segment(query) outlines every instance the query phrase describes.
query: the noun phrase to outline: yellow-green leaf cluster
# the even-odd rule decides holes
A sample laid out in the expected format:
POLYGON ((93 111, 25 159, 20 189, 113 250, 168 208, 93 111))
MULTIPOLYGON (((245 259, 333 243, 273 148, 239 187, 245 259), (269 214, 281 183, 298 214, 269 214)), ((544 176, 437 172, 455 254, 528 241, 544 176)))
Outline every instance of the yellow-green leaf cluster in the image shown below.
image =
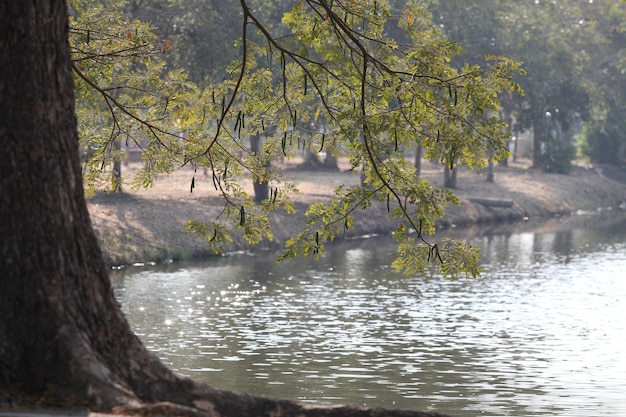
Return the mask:
POLYGON ((163 42, 153 37, 149 25, 122 17, 121 9, 83 8, 88 3, 75 0, 72 24, 75 68, 79 85, 79 117, 84 147, 91 153, 86 159, 86 179, 99 180, 106 162, 124 157, 119 144, 128 142, 141 148, 147 164, 134 183, 148 186, 159 175, 187 165, 206 169, 224 203, 223 216, 211 222, 189 222, 187 230, 205 238, 217 250, 229 242, 231 231, 240 232, 250 244, 273 238, 266 213, 282 206, 291 213, 293 185, 284 183, 272 160, 323 150, 335 157, 347 157, 353 170, 361 170, 362 186, 339 188, 335 200, 309 206, 306 230, 286 242, 281 259, 301 255, 321 256, 325 242, 340 237, 351 228, 356 209, 367 210, 373 203, 387 203, 389 214, 402 224, 394 233, 399 242, 398 269, 408 273, 423 270, 434 261, 446 275, 478 274, 476 248, 450 241, 431 243, 426 238, 448 205, 459 201, 449 190, 434 188, 419 176, 405 152, 417 146, 423 146, 425 157, 451 167, 462 164, 472 167, 483 167, 489 158, 500 158, 507 154, 506 143, 511 135, 498 117, 500 94, 522 92, 512 77, 523 72, 519 63, 504 57, 491 57, 490 65, 455 67, 451 63, 463 50, 434 26, 422 1, 410 0, 396 22, 403 35, 394 39, 387 29, 392 18, 387 1, 373 0, 335 2, 301 0, 282 18, 291 35, 276 37, 243 0, 244 33, 239 44, 243 56, 228 68, 223 81, 201 90, 187 80, 184 71, 166 70, 159 56, 163 42), (271 198, 257 205, 239 183, 244 174, 271 187, 271 198), (252 137, 262 140, 261 150, 251 151, 252 137))

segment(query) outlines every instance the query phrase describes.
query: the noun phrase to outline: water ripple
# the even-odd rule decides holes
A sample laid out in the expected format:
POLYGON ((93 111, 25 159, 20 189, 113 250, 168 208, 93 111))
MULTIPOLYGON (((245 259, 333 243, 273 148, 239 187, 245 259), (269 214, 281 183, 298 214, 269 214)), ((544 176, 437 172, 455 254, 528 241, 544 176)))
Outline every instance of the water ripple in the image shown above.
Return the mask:
POLYGON ((483 250, 484 277, 479 280, 447 281, 435 276, 405 277, 394 275, 388 267, 394 250, 379 243, 332 253, 318 264, 305 261, 275 267, 268 259, 236 257, 201 268, 184 268, 166 272, 144 272, 115 279, 117 295, 135 331, 163 361, 181 373, 222 388, 312 402, 353 403, 361 405, 437 410, 462 417, 478 414, 498 416, 563 415, 626 415, 626 356, 624 346, 626 307, 626 258, 625 233, 604 239, 587 230, 542 235, 522 234, 477 239, 483 250))

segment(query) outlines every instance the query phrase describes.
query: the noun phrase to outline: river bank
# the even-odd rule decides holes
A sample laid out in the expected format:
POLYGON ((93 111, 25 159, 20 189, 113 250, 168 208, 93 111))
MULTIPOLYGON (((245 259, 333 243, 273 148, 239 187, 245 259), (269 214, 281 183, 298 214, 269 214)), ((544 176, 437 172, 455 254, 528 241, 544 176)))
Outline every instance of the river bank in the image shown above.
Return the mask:
MULTIPOLYGON (((211 177, 196 173, 194 191, 190 194, 190 183, 194 174, 192 170, 181 170, 156 182, 154 188, 119 194, 98 193, 88 200, 89 211, 107 263, 112 266, 151 262, 167 262, 213 255, 202 240, 184 233, 184 226, 188 219, 210 221, 220 214, 223 206, 212 185, 211 177)), ((451 206, 440 223, 441 228, 473 224, 488 225, 499 222, 543 218, 580 212, 616 209, 626 201, 626 170, 609 167, 575 166, 569 175, 547 174, 529 167, 527 161, 504 167, 496 167, 494 183, 485 182, 485 172, 464 170, 459 171, 456 193, 461 199, 461 206, 451 206)), ((274 238, 272 242, 265 241, 253 249, 240 236, 235 236, 229 251, 263 250, 270 251, 279 249, 287 238, 301 230, 307 205, 314 202, 333 198, 333 190, 341 184, 358 184, 359 176, 344 169, 340 171, 310 171, 287 165, 284 170, 285 179, 291 181, 301 192, 293 197, 298 211, 295 215, 287 215, 282 211, 269 216, 273 226, 274 238)), ((394 222, 387 218, 386 205, 374 206, 362 215, 356 213, 351 235, 384 234, 394 229, 394 222)), ((443 175, 440 166, 425 163, 421 174, 435 186, 441 186, 443 175)), ((123 175, 128 178, 139 168, 139 164, 129 164, 123 167, 123 175)), ((251 189, 250 181, 245 178, 241 180, 245 188, 251 189)))

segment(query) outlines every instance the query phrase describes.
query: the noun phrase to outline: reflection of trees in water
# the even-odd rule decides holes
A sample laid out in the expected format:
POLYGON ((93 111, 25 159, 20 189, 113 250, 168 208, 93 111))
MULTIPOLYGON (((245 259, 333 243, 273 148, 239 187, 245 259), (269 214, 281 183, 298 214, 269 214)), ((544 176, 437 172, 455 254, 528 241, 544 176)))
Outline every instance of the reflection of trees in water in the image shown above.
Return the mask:
MULTIPOLYGON (((318 262, 306 259, 276 265, 271 254, 218 258, 198 268, 174 268, 174 274, 148 274, 125 278, 127 284, 120 297, 131 322, 148 319, 153 323, 139 324, 149 346, 168 363, 183 373, 226 389, 322 402, 344 402, 420 409, 442 405, 446 409, 467 410, 466 416, 478 409, 494 415, 527 415, 560 410, 568 402, 552 390, 551 372, 560 366, 563 353, 575 349, 567 335, 595 346, 594 332, 581 334, 574 318, 584 281, 554 280, 551 272, 539 273, 545 266, 569 275, 574 267, 560 264, 560 254, 575 253, 590 242, 601 241, 602 231, 583 229, 551 231, 544 233, 513 233, 475 238, 490 265, 484 279, 448 281, 435 276, 404 276, 392 273, 389 264, 396 253, 391 239, 366 239, 328 246, 327 257, 318 262), (535 252, 544 253, 545 264, 534 265, 535 252), (139 312, 141 298, 155 312, 139 312), (566 331, 554 331, 555 326, 563 326, 562 318, 567 321, 566 331), (167 317, 172 319, 170 326, 162 323, 167 317)), ((604 299, 597 298, 596 305, 603 305, 604 299)))
POLYGON ((565 262, 569 262, 572 256, 588 252, 601 250, 610 245, 621 242, 626 228, 626 212, 610 212, 560 217, 542 220, 533 220, 524 222, 487 225, 484 228, 480 225, 450 231, 452 237, 470 240, 481 248, 482 259, 484 263, 515 263, 520 265, 531 264, 539 264, 545 260, 547 256, 563 257, 565 262))
POLYGON ((566 230, 555 233, 555 237, 553 241, 552 247, 552 251, 559 257, 565 258, 562 261, 569 264, 572 255, 574 255, 576 251, 574 247, 573 239, 575 234, 573 230, 566 230))

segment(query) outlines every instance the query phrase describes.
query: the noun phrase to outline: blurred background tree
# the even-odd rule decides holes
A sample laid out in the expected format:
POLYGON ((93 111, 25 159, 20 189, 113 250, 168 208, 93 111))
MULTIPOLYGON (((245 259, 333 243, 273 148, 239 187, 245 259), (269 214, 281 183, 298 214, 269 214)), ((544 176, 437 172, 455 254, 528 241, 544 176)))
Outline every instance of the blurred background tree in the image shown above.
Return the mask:
POLYGON ((511 128, 516 136, 525 130, 533 133, 532 157, 534 166, 550 172, 568 173, 579 143, 578 155, 595 162, 624 163, 623 131, 618 120, 626 113, 621 86, 624 79, 624 33, 626 22, 626 8, 624 4, 609 0, 595 0, 518 2, 506 0, 474 1, 434 1, 429 2, 435 24, 440 25, 446 34, 460 43, 467 51, 460 59, 479 63, 484 54, 502 54, 523 61, 528 74, 518 80, 526 95, 503 97, 503 119, 511 121, 511 128))

